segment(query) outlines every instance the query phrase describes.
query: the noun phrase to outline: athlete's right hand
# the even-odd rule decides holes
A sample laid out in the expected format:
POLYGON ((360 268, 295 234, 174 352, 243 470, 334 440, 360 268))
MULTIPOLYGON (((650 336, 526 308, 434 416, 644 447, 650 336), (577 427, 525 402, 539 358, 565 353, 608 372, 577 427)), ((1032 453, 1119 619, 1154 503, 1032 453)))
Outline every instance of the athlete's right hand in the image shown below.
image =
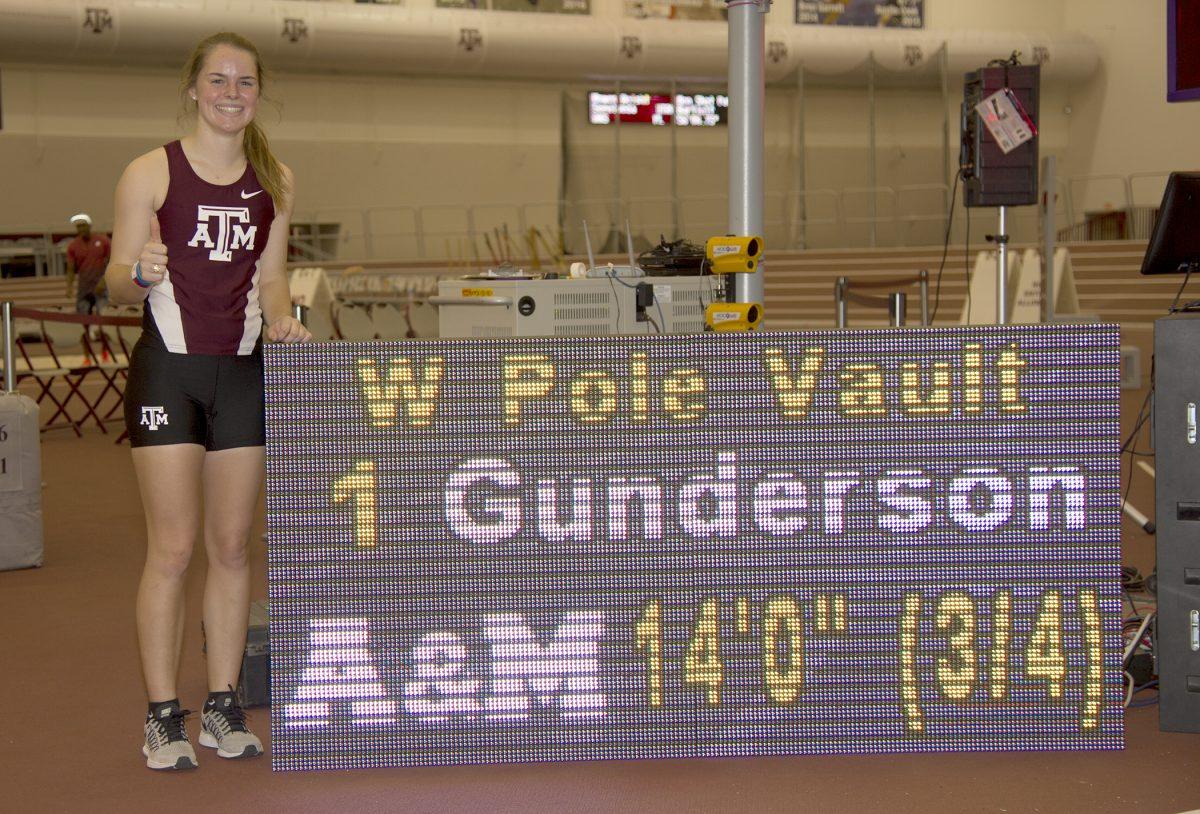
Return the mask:
POLYGON ((151 214, 150 225, 150 239, 144 246, 138 260, 140 264, 140 275, 143 281, 150 284, 160 283, 164 279, 167 269, 167 247, 162 241, 160 227, 156 216, 151 214))

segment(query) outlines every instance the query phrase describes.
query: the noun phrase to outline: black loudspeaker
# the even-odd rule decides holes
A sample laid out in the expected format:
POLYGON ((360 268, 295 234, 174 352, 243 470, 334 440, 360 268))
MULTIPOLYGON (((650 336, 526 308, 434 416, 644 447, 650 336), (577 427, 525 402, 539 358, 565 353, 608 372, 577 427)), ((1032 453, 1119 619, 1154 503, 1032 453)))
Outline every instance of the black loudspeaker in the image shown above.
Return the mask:
POLYGON ((1200 429, 1197 425, 1200 402, 1200 314, 1179 313, 1155 321, 1154 447, 1155 455, 1157 598, 1156 655, 1159 684, 1160 729, 1174 731, 1200 732, 1200 429))
POLYGON ((1006 65, 983 68, 965 75, 961 128, 960 164, 963 168, 964 205, 970 207, 1035 205, 1038 198, 1039 139, 1037 135, 1005 155, 981 121, 975 107, 979 102, 1006 87, 1011 89, 1032 123, 1036 134, 1039 112, 1040 66, 1036 66, 1006 65))

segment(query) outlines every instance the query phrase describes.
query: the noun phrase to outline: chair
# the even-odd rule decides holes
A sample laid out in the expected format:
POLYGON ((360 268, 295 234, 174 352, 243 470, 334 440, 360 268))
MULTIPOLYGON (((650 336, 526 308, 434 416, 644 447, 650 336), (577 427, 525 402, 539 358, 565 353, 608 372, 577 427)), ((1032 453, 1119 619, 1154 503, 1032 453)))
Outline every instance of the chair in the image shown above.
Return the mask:
MULTIPOLYGON (((116 395, 115 401, 101 417, 101 421, 110 421, 123 406, 124 392, 124 384, 128 377, 129 358, 120 344, 117 329, 122 326, 101 323, 97 328, 94 338, 84 332, 83 345, 85 353, 90 362, 90 368, 99 372, 106 381, 100 393, 93 403, 97 413, 106 395, 111 391, 116 395)), ((109 311, 100 316, 117 316, 113 312, 109 311)))
POLYGON ((380 340, 400 340, 408 338, 409 326, 404 314, 396 306, 389 304, 378 304, 372 309, 371 316, 380 340))
POLYGON ((335 326, 330 311, 330 306, 323 306, 318 305, 307 309, 306 326, 312 335, 313 341, 327 341, 335 338, 335 326))
MULTIPOLYGON (((69 391, 63 403, 63 410, 76 397, 84 406, 84 417, 77 423, 81 425, 90 417, 103 432, 108 433, 102 419, 96 411, 99 399, 95 402, 89 401, 80 388, 91 374, 100 371, 91 360, 86 343, 86 326, 74 322, 51 319, 42 319, 43 336, 47 350, 56 367, 66 368, 67 373, 61 377, 68 385, 69 391)), ((101 398, 106 395, 109 388, 105 387, 101 393, 101 398)), ((109 373, 100 373, 105 379, 109 379, 109 373)))
POLYGON ((371 317, 365 307, 348 304, 342 304, 338 309, 336 315, 336 322, 338 334, 342 339, 350 341, 373 341, 376 337, 377 333, 371 317))
POLYGON ((24 337, 33 342, 41 342, 41 328, 39 323, 35 320, 24 318, 16 318, 14 321, 14 337, 24 337))
POLYGON ((429 338, 437 338, 440 332, 439 325, 439 313, 437 307, 427 302, 415 301, 408 306, 408 322, 410 326, 411 336, 422 339, 429 338))
POLYGON ((39 324, 37 336, 31 337, 27 331, 18 332, 14 343, 20 357, 14 359, 15 383, 19 386, 20 382, 29 380, 39 388, 35 400, 40 406, 44 400, 49 400, 57 410, 41 424, 41 431, 58 428, 53 421, 61 414, 66 420, 65 426, 69 426, 78 437, 82 435, 78 425, 67 412, 64 404, 52 390, 55 382, 68 376, 70 371, 60 366, 48 356, 34 353, 30 346, 34 344, 41 345, 43 341, 39 324))

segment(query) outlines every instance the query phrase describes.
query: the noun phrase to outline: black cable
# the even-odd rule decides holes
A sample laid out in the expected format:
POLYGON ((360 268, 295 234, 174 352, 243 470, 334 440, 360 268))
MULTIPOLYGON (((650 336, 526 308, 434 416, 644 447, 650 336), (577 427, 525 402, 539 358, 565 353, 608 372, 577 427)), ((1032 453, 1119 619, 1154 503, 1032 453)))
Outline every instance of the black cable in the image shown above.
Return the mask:
POLYGON ((1180 287, 1169 310, 1169 313, 1175 313, 1180 299, 1184 290, 1189 282, 1193 267, 1193 263, 1188 263, 1183 282, 1180 287))
MULTIPOLYGON (((1132 596, 1131 595, 1133 591, 1141 591, 1145 589, 1145 579, 1136 567, 1129 565, 1121 565, 1121 577, 1123 590, 1130 594, 1130 602, 1133 606, 1132 596)), ((1135 605, 1134 607, 1135 615, 1140 615, 1135 605)))
POLYGON ((970 209, 966 208, 965 216, 966 222, 966 231, 964 249, 964 275, 966 283, 966 296, 967 318, 966 323, 971 325, 972 315, 972 301, 970 288, 971 280, 970 247, 970 209))
POLYGON ((945 233, 943 252, 935 284, 935 300, 929 322, 931 326, 935 322, 940 302, 940 291, 942 278, 946 263, 954 215, 958 185, 962 175, 961 166, 955 176, 952 190, 952 194, 945 233))
POLYGON ((1120 449, 1118 454, 1123 454, 1128 450, 1135 439, 1138 432, 1147 420, 1149 420, 1149 415, 1146 410, 1154 391, 1155 360, 1152 356, 1151 362, 1150 381, 1150 387, 1139 409, 1138 417, 1133 428, 1120 449))
MULTIPOLYGON (((607 276, 613 289, 614 296, 618 296, 614 285, 612 285, 614 281, 627 288, 637 289, 640 284, 630 283, 626 282, 614 273, 609 273, 607 276)), ((655 295, 654 301, 659 313, 660 320, 665 323, 665 316, 659 300, 655 295)), ((647 318, 655 327, 658 334, 664 334, 662 326, 657 323, 647 314, 647 318)), ((618 320, 620 313, 620 307, 618 302, 618 320)))
POLYGON ((1134 617, 1140 617, 1140 612, 1133 600, 1131 593, 1127 588, 1123 588, 1122 593, 1123 597, 1128 601, 1134 617))
MULTIPOLYGON (((697 288, 697 300, 702 314, 706 312, 707 308, 704 298, 704 290, 707 284, 703 284, 697 288)), ((711 285, 707 285, 709 291, 711 294, 711 285)))
POLYGON ((623 286, 629 288, 636 288, 637 284, 628 283, 619 277, 614 273, 610 273, 606 275, 611 281, 619 283, 623 286))
POLYGON ((613 294, 613 299, 616 311, 616 333, 620 333, 620 322, 621 316, 620 297, 613 281, 617 278, 610 268, 609 273, 604 276, 608 277, 613 294))
MULTIPOLYGON (((711 282, 707 284, 703 284, 698 288, 697 293, 702 315, 706 313, 708 305, 716 302, 716 296, 713 292, 711 282), (709 302, 705 302, 704 295, 706 287, 710 298, 709 302)), ((727 284, 723 275, 709 275, 710 280, 715 278, 723 288, 727 284)), ((722 291, 722 296, 726 296, 727 292, 722 291)))
MULTIPOLYGON (((1131 455, 1129 460, 1125 486, 1122 496, 1121 506, 1122 510, 1127 503, 1129 493, 1131 489, 1134 465, 1134 461, 1131 455)), ((1139 416, 1139 421, 1132 434, 1130 440, 1134 445, 1136 451, 1136 439, 1141 427, 1144 423, 1144 419, 1139 416)))
POLYGON ((1129 446, 1148 419, 1148 415, 1144 413, 1145 403, 1144 401, 1140 410, 1134 427, 1120 450, 1121 455, 1128 453, 1136 454, 1136 448, 1131 450, 1129 446))
POLYGON ((1150 380, 1150 387, 1139 409, 1138 417, 1134 427, 1121 449, 1119 454, 1124 454, 1128 448, 1131 454, 1125 486, 1120 507, 1122 511, 1126 504, 1132 483, 1133 470, 1135 465, 1132 455, 1136 453, 1136 440, 1142 428, 1150 417, 1147 407, 1154 392, 1154 378, 1155 374, 1153 357, 1152 357, 1150 380))

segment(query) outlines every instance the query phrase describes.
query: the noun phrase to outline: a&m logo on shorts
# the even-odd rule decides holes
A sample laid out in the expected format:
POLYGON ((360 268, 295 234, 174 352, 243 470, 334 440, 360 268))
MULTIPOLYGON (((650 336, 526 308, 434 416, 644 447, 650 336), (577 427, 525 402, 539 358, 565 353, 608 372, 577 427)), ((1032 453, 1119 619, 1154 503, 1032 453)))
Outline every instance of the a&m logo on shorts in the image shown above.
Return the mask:
POLYGON ((150 431, 156 431, 160 426, 169 424, 168 417, 162 406, 141 407, 141 416, 140 425, 148 427, 150 431))

